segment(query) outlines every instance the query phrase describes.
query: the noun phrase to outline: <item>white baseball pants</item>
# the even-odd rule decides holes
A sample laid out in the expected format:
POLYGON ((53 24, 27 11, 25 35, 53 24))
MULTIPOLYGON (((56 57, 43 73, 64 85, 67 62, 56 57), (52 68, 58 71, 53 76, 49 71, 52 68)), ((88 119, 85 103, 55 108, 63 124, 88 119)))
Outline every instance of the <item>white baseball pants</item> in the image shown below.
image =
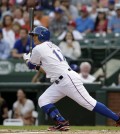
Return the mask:
POLYGON ((51 103, 55 103, 64 97, 67 96, 78 103, 78 104, 91 111, 93 110, 96 105, 97 101, 91 97, 83 85, 80 79, 79 74, 75 73, 77 72, 72 71, 68 71, 66 74, 62 74, 63 78, 61 81, 60 79, 58 84, 54 83, 39 97, 38 102, 39 106, 41 107, 51 103))

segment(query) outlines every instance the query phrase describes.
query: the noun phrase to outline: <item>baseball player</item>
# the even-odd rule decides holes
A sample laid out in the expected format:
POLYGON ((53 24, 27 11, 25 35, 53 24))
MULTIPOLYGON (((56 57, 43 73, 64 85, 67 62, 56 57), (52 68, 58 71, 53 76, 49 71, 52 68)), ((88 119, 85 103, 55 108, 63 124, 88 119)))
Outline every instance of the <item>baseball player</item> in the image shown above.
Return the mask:
POLYGON ((29 34, 33 36, 34 44, 36 45, 33 49, 31 54, 25 54, 24 53, 23 58, 26 62, 27 66, 31 69, 35 69, 39 67, 40 67, 40 69, 46 73, 46 77, 51 79, 52 85, 39 97, 38 102, 39 106, 43 109, 43 111, 51 117, 56 123, 56 125, 48 128, 50 129, 47 130, 53 131, 57 131, 55 130, 62 131, 66 131, 70 129, 69 126, 69 122, 60 114, 58 110, 55 106, 54 103, 55 103, 64 97, 67 96, 74 100, 75 101, 80 105, 89 110, 92 111, 96 112, 102 115, 112 119, 116 122, 116 126, 120 126, 120 114, 117 114, 113 112, 103 104, 97 101, 89 95, 89 94, 83 85, 78 74, 70 68, 70 67, 66 61, 59 47, 50 41, 50 31, 46 28, 42 26, 39 26, 34 28, 34 30, 29 34))

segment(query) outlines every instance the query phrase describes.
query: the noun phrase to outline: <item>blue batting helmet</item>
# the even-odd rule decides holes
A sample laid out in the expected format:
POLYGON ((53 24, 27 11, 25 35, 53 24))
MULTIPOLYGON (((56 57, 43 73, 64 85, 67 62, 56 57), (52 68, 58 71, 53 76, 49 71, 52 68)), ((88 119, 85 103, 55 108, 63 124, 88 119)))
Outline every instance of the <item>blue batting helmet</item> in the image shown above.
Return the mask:
POLYGON ((38 26, 34 28, 33 31, 28 34, 33 35, 38 35, 38 38, 40 42, 42 42, 49 41, 50 37, 50 31, 46 28, 42 26, 38 26))

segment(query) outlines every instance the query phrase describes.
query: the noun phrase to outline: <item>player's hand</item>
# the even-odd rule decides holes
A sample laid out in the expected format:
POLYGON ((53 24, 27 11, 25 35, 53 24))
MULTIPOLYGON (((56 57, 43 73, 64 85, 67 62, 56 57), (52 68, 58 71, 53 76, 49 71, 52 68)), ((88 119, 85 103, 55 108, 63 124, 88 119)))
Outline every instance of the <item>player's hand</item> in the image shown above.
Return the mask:
POLYGON ((26 54, 28 53, 24 53, 23 55, 23 59, 26 61, 30 59, 31 53, 26 54))

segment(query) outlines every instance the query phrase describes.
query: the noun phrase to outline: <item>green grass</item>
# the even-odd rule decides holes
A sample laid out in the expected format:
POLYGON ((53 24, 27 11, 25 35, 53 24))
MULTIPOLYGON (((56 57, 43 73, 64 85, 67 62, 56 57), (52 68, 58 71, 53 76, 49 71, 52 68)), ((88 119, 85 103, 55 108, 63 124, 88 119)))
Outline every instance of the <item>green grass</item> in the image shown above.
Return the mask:
MULTIPOLYGON (((120 130, 120 127, 116 127, 106 126, 71 126, 71 130, 75 131, 76 130, 120 130)), ((28 131, 33 130, 47 130, 48 126, 24 126, 20 127, 16 126, 0 126, 0 129, 4 130, 2 129, 7 130, 30 130, 28 131)))

